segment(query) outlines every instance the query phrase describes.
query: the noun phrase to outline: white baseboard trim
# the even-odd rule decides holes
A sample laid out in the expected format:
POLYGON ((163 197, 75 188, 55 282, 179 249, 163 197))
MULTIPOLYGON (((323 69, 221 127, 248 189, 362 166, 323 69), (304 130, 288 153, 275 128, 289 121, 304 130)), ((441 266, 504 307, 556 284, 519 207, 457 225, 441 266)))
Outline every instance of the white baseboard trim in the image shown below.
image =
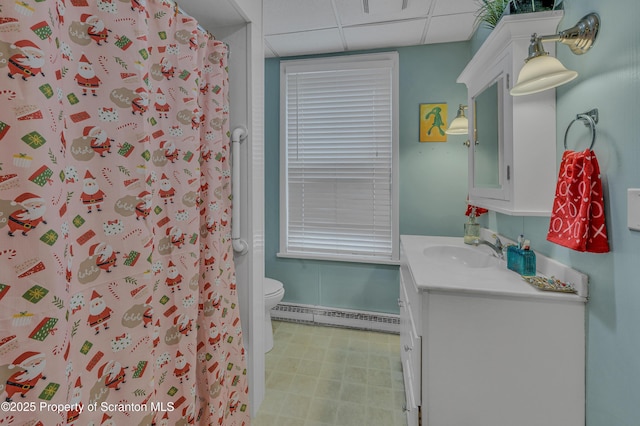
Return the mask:
POLYGON ((399 334, 400 330, 400 320, 399 315, 364 311, 347 310, 320 306, 283 303, 281 303, 271 310, 271 319, 323 325, 327 325, 358 329, 385 332, 399 334))

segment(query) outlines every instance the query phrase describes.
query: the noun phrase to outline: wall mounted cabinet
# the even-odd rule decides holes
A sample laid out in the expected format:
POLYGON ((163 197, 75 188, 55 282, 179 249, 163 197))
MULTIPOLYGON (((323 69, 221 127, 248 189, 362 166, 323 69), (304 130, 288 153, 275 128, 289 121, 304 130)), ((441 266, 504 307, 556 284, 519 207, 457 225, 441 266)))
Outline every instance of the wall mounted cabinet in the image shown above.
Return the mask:
MULTIPOLYGON (((469 130, 469 197, 472 204, 505 214, 528 216, 545 216, 551 213, 557 175, 556 158, 556 115, 555 88, 529 96, 513 97, 508 92, 514 84, 528 54, 531 34, 555 34, 563 11, 551 11, 516 15, 504 16, 457 79, 458 83, 464 83, 468 90, 469 130)), ((551 55, 555 55, 555 44, 544 45, 551 55)))

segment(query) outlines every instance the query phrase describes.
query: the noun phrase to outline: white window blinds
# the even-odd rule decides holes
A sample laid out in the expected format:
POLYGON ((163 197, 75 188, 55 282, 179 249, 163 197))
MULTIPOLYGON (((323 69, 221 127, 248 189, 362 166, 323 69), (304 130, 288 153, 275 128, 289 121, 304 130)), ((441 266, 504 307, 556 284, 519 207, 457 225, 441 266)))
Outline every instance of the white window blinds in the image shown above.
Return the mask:
POLYGON ((394 165, 397 141, 394 119, 394 77, 397 67, 393 60, 358 60, 347 56, 348 63, 322 63, 322 67, 296 66, 284 67, 284 149, 284 190, 285 206, 283 251, 290 255, 348 260, 368 259, 397 260, 397 228, 394 165))

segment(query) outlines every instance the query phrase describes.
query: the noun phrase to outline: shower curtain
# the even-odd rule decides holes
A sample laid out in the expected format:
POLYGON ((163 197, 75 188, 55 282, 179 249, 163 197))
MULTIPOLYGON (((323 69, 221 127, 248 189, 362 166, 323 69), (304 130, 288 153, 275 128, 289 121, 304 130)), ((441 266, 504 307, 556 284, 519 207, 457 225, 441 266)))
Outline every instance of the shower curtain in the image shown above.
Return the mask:
POLYGON ((197 28, 197 22, 167 2, 147 0, 14 0, 0 3, 0 402, 0 424, 24 425, 188 425, 249 425, 247 374, 230 237, 231 198, 229 158, 227 47, 197 28))

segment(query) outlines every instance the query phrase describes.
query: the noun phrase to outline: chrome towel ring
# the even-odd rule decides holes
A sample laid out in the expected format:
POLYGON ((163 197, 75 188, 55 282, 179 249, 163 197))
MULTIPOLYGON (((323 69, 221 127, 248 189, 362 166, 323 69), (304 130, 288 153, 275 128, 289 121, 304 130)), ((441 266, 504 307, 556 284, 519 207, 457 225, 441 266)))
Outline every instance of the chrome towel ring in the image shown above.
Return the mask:
POLYGON ((599 116, 598 109, 596 108, 591 110, 584 113, 577 114, 575 119, 570 122, 565 132, 564 141, 564 147, 566 151, 568 149, 567 144, 567 136, 571 127, 573 123, 579 120, 583 122, 585 126, 589 126, 591 130, 592 139, 591 144, 589 148, 591 150, 594 145, 596 137, 596 129, 595 127, 599 120, 599 116))

